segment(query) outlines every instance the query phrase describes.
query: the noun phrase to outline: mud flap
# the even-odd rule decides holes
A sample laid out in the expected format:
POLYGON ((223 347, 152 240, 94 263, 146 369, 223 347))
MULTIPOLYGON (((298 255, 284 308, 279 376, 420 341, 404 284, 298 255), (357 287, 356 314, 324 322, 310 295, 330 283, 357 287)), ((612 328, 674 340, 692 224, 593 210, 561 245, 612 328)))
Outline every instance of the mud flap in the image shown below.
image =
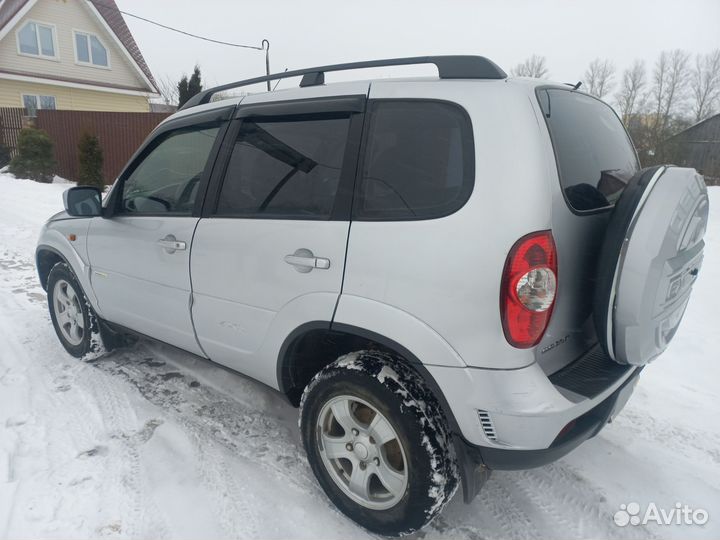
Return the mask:
POLYGON ((480 453, 477 451, 472 452, 467 450, 471 447, 464 441, 460 435, 453 434, 454 445, 463 493, 463 500, 466 505, 472 502, 486 482, 490 479, 491 471, 483 462, 480 453))
POLYGON ((632 178, 613 211, 602 248, 594 304, 594 316, 598 337, 607 354, 620 364, 643 365, 655 358, 664 351, 674 336, 682 318, 702 263, 704 244, 703 238, 707 226, 709 201, 704 180, 694 169, 669 166, 661 166, 642 170, 632 178))

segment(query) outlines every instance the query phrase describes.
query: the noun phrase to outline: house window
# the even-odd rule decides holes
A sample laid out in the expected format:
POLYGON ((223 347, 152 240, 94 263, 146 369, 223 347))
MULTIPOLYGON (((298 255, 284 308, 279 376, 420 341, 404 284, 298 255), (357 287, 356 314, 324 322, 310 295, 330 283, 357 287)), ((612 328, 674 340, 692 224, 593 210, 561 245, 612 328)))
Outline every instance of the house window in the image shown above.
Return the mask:
POLYGON ((96 35, 75 31, 75 41, 76 61, 81 64, 86 64, 103 67, 108 67, 108 55, 106 47, 102 43, 96 35))
POLYGON ((56 110, 56 101, 54 96, 38 95, 28 95, 26 94, 22 96, 23 100, 23 106, 26 110, 26 114, 31 117, 36 117, 38 109, 47 109, 56 110))
POLYGON ((27 22, 17 33, 18 49, 21 54, 31 55, 46 58, 56 58, 55 47, 55 39, 53 26, 35 22, 27 22))

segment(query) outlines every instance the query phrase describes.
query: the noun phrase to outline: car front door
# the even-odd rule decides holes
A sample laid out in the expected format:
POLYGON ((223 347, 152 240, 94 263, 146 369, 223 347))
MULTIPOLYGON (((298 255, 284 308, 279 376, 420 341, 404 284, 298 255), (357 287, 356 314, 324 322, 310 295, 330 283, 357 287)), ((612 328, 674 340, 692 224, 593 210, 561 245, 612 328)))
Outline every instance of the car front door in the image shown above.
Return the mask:
POLYGON ((277 384, 276 361, 280 346, 292 330, 309 321, 328 328, 341 290, 354 179, 366 95, 244 105, 253 99, 246 98, 238 109, 238 117, 228 134, 225 172, 213 181, 194 239, 191 258, 191 271, 194 296, 192 314, 199 342, 210 358, 273 386, 277 384))
POLYGON ((109 199, 105 216, 93 219, 88 237, 88 249, 91 266, 91 280, 102 318, 197 354, 203 354, 195 338, 190 314, 191 292, 189 265, 190 250, 212 164, 233 108, 180 117, 160 127, 122 174, 109 199))

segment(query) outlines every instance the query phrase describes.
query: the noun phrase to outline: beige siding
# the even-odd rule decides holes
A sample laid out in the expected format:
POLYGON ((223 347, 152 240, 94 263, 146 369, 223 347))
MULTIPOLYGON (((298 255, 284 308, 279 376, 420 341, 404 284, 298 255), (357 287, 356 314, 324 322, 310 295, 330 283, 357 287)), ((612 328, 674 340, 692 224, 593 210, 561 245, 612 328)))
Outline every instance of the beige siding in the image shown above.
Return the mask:
POLYGON ((126 112, 149 112, 148 100, 144 97, 107 92, 81 89, 0 79, 0 107, 22 107, 22 94, 55 96, 57 109, 126 112))
POLYGON ((118 45, 83 0, 38 0, 29 12, 7 34, 0 42, 0 65, 4 69, 51 76, 86 80, 91 83, 96 82, 111 83, 146 90, 146 85, 118 45), (29 20, 34 20, 55 25, 56 60, 37 58, 18 54, 16 32, 29 20), (73 30, 79 30, 97 35, 108 50, 109 69, 86 66, 76 64, 75 59, 73 30))

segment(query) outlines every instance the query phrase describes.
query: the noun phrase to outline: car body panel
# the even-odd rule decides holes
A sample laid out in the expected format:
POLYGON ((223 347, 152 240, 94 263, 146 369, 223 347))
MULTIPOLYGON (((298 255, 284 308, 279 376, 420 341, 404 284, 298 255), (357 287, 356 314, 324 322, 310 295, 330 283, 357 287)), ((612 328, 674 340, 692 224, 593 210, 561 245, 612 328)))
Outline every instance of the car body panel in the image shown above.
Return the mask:
POLYGON ((55 215, 44 225, 40 233, 38 245, 36 250, 37 254, 44 250, 49 250, 61 255, 72 268, 85 292, 89 302, 94 308, 98 309, 98 303, 90 284, 90 264, 87 251, 87 242, 90 219, 69 217, 66 213, 62 212, 55 215), (71 235, 75 235, 75 240, 70 240, 71 235))
POLYGON ((512 370, 492 370, 475 368, 457 369, 440 366, 427 366, 428 370, 440 387, 447 390, 445 396, 464 437, 468 442, 478 446, 512 450, 540 450, 548 448, 567 424, 599 405, 628 379, 635 371, 630 370, 602 392, 591 399, 572 400, 562 394, 560 389, 551 384, 538 362, 526 367, 512 370), (496 439, 490 439, 483 431, 478 412, 483 411, 491 419, 496 439))
MULTIPOLYGON (((370 99, 441 99, 459 103, 471 116, 475 145, 475 186, 470 199, 460 210, 444 218, 412 221, 354 221, 351 228, 343 294, 372 300, 410 314, 423 323, 427 330, 440 335, 468 366, 511 369, 527 366, 535 361, 532 351, 513 348, 505 340, 499 316, 500 279, 507 254, 517 239, 531 231, 550 228, 552 203, 548 183, 546 153, 538 134, 540 130, 525 85, 516 86, 496 81, 384 82, 372 82, 370 99), (523 148, 522 160, 513 154, 515 148, 523 148)), ((347 313, 342 299, 334 321, 350 324, 351 315, 347 313)), ((443 361, 421 354, 423 361, 431 364, 456 361, 443 361)), ((385 335, 400 342, 393 335, 394 327, 388 326, 385 335)))
POLYGON ((275 362, 277 357, 265 358, 256 356, 270 337, 276 339, 275 324, 293 329, 310 320, 331 320, 341 288, 349 222, 338 221, 304 221, 263 219, 203 218, 198 226, 192 250, 191 267, 194 299, 192 313, 199 342, 212 360, 267 381, 267 373, 272 373, 273 386, 277 387, 275 362), (307 249, 315 255, 330 260, 330 267, 326 269, 315 268, 304 274, 285 261, 285 256, 294 254, 299 249, 307 249), (312 314, 294 309, 294 301, 308 296, 314 304, 312 314), (286 320, 291 313, 295 320, 286 320))
POLYGON ((191 217, 115 216, 109 219, 100 217, 92 219, 88 236, 88 250, 92 267, 91 278, 92 289, 95 293, 102 316, 112 322, 179 347, 195 354, 203 355, 195 337, 190 315, 190 286, 189 263, 190 247, 198 218, 191 217), (158 243, 169 236, 185 244, 187 248, 179 250, 168 250, 158 243))

